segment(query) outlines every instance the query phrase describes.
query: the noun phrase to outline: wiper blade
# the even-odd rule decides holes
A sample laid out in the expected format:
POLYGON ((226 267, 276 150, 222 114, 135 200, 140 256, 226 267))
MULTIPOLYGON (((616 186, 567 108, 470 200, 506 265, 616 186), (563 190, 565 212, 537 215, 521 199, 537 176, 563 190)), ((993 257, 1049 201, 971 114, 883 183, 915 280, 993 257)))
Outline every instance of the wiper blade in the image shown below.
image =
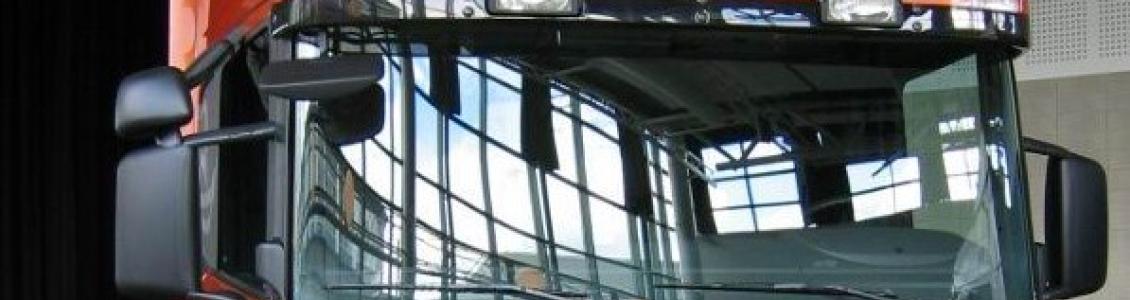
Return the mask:
POLYGON ((730 284, 715 283, 711 284, 656 284, 655 288, 666 289, 693 290, 708 291, 741 292, 779 293, 817 295, 823 295, 846 296, 870 300, 899 300, 898 296, 888 292, 871 292, 843 286, 833 285, 811 285, 799 283, 769 283, 753 285, 740 285, 730 284))
POLYGON ((526 288, 514 285, 484 285, 468 284, 446 285, 411 285, 389 284, 338 284, 326 286, 326 289, 333 290, 398 290, 421 291, 434 291, 460 293, 481 294, 494 294, 509 295, 528 300, 574 300, 577 298, 587 298, 588 294, 565 292, 549 292, 526 288))

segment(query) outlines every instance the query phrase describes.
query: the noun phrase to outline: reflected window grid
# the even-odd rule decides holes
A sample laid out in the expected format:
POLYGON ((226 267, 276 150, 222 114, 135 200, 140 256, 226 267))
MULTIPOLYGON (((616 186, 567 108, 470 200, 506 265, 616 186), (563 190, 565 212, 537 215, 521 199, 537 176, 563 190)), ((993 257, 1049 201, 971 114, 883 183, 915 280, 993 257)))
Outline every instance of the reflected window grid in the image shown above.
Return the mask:
MULTIPOLYGON (((484 115, 493 100, 471 103, 483 106, 478 117, 464 117, 468 112, 451 119, 436 113, 435 108, 425 104, 427 95, 417 89, 417 114, 426 116, 430 113, 434 117, 417 119, 417 156, 428 156, 432 149, 445 152, 443 156, 435 155, 438 161, 418 163, 417 182, 417 203, 421 221, 417 227, 418 237, 417 244, 418 266, 421 273, 430 273, 428 280, 440 278, 446 283, 452 280, 470 282, 483 282, 485 278, 480 269, 487 265, 484 261, 494 258, 500 270, 485 272, 510 274, 505 279, 512 282, 514 270, 525 267, 544 270, 549 269, 557 278, 554 282, 580 282, 590 285, 590 289, 627 296, 636 296, 640 294, 640 281, 645 270, 651 276, 674 282, 673 269, 669 261, 672 256, 671 249, 659 249, 659 253, 647 255, 661 256, 660 260, 667 262, 667 267, 651 272, 650 267, 642 266, 641 251, 638 243, 632 243, 627 251, 623 249, 615 250, 610 254, 590 246, 583 249, 561 245, 547 238, 544 232, 531 233, 532 226, 511 224, 497 214, 480 209, 475 202, 460 198, 459 194, 451 193, 450 174, 457 171, 442 158, 448 158, 456 149, 445 148, 449 137, 445 128, 455 128, 479 138, 490 149, 497 149, 498 160, 482 155, 482 168, 490 171, 499 159, 519 159, 519 153, 513 149, 517 146, 499 141, 507 138, 501 134, 492 135, 489 116, 484 115), (514 239, 531 241, 526 250, 542 250, 546 247, 562 251, 565 255, 583 258, 589 267, 590 271, 578 273, 560 269, 568 263, 547 264, 544 259, 528 259, 512 256, 508 258, 503 249, 488 252, 481 241, 466 241, 456 228, 448 228, 453 215, 448 208, 457 204, 461 210, 459 218, 478 216, 491 232, 500 232, 514 239), (460 264, 470 264, 478 267, 474 270, 465 268, 460 264), (632 280, 618 279, 630 272, 632 280), (595 274, 605 274, 605 279, 597 281, 595 274), (477 120, 480 126, 474 126, 466 122, 477 120), (594 276, 580 278, 581 273, 587 273, 594 276), (600 266, 597 273, 591 270, 593 266, 600 266), (460 253, 450 254, 455 249, 461 249, 460 253)), ((342 149, 348 160, 358 169, 363 181, 377 188, 378 198, 385 201, 391 214, 398 214, 396 202, 387 199, 396 199, 399 180, 395 178, 398 172, 393 171, 392 176, 380 171, 389 169, 388 164, 400 166, 398 153, 404 149, 395 143, 397 128, 404 125, 395 118, 397 110, 394 95, 399 94, 395 80, 396 76, 387 76, 388 80, 381 82, 390 92, 389 111, 393 112, 386 130, 369 141, 354 148, 342 149)), ((624 222, 622 235, 635 242, 640 238, 648 240, 662 240, 663 248, 670 244, 670 228, 665 209, 657 209, 656 218, 642 222, 660 231, 659 236, 639 237, 655 230, 638 230, 634 221, 637 217, 627 213, 618 198, 622 184, 598 188, 589 187, 582 178, 573 178, 552 172, 545 172, 547 176, 564 183, 587 201, 593 201, 606 212, 621 215, 624 222), (592 189, 604 191, 599 194, 592 189)), ((579 116, 574 109, 566 110, 558 106, 553 115, 566 117, 584 132, 573 142, 576 153, 583 153, 584 138, 596 143, 605 142, 598 152, 615 152, 618 158, 618 144, 615 120, 587 104, 581 104, 583 117, 579 116), (595 118, 592 122, 585 118, 595 118)), ((657 199, 670 206, 662 191, 669 188, 669 177, 660 162, 650 161, 663 180, 657 182, 657 199)), ((512 80, 500 81, 479 71, 479 80, 488 82, 479 86, 506 87, 520 81, 512 80)), ((388 272, 388 280, 398 278, 395 264, 382 264, 380 270, 388 272)), ((388 235, 394 237, 388 240, 391 245, 389 252, 397 252, 396 241, 398 231, 389 226, 388 235)), ((484 190, 478 196, 489 202, 491 192, 484 190)), ((487 235, 492 245, 502 240, 492 234, 487 235)), ((473 70, 464 59, 460 69, 473 70)), ((377 272, 375 267, 362 267, 368 273, 377 272)), ((489 182, 491 178, 484 178, 484 187, 493 187, 489 182)), ((592 239, 592 230, 585 230, 586 239, 592 239)), ((498 64, 487 64, 487 70, 497 69, 498 64)), ((584 163, 587 157, 579 154, 578 163, 584 163)), ((394 63, 388 63, 394 72, 400 68, 394 63)), ((547 186, 533 184, 544 193, 547 186)), ((426 78, 419 75, 427 70, 417 70, 417 79, 426 78)), ((485 95, 492 88, 481 89, 485 95)), ((543 207, 539 213, 549 214, 543 207)), ((527 205, 528 216, 533 208, 527 205)), ((580 103, 568 96, 570 102, 580 103)), ((506 247, 511 245, 508 237, 506 247)), ((621 172, 606 172, 614 175, 621 172)), ((400 218, 393 217, 394 223, 400 218)), ((359 266, 367 264, 360 261, 359 266)), ((460 76, 465 79, 472 76, 460 76)), ((517 93, 511 88, 510 93, 517 93)))
MULTIPOLYGON (((735 169, 716 172, 708 189, 717 230, 721 234, 732 233, 768 231, 786 229, 802 228, 807 223, 800 202, 797 163, 792 159, 755 164, 735 169)), ((791 149, 783 137, 775 137, 773 141, 754 143, 747 141, 722 145, 717 149, 703 149, 703 161, 710 167, 729 161, 726 154, 737 158, 748 151, 748 159, 764 159, 786 154, 791 149)))

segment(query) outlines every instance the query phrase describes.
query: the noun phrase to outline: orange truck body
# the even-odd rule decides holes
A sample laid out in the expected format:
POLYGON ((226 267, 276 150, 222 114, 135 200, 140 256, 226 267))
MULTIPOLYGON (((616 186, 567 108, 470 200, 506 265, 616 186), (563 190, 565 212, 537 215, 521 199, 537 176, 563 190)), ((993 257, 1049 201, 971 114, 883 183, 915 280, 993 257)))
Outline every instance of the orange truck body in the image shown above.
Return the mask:
MULTIPOLYGON (((226 39, 229 35, 241 29, 244 34, 250 33, 252 29, 264 23, 274 4, 282 0, 169 0, 169 18, 168 65, 184 70, 208 47, 218 41, 226 39)), ((184 135, 198 132, 197 119, 200 102, 200 89, 196 88, 192 94, 194 111, 193 120, 181 128, 184 135)))

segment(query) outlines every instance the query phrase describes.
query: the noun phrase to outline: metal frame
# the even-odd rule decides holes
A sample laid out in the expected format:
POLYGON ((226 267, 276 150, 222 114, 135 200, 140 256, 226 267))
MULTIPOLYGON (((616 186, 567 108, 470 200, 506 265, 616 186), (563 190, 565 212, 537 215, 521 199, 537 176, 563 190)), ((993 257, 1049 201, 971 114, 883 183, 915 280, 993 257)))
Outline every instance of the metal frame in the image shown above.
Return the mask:
MULTIPOLYGON (((292 299, 291 281, 293 272, 291 263, 293 255, 291 241, 292 220, 294 187, 292 179, 293 169, 294 132, 293 127, 293 102, 277 96, 268 96, 265 102, 268 113, 268 119, 278 125, 279 134, 276 139, 267 142, 268 160, 266 172, 277 176, 269 176, 267 180, 265 224, 265 234, 264 241, 279 244, 282 248, 283 257, 268 257, 260 253, 256 253, 256 266, 283 266, 268 271, 264 268, 257 268, 256 274, 278 289, 285 289, 281 295, 286 299, 292 299)), ((295 52, 295 40, 268 36, 268 61, 273 62, 293 60, 295 52)))

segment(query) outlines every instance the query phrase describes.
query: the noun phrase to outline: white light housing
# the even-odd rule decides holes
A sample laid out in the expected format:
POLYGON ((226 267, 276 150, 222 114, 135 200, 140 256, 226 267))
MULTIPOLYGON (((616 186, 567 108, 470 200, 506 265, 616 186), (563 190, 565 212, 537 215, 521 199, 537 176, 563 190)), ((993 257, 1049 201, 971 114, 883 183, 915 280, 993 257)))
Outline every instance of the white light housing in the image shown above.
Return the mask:
POLYGON ((982 31, 986 29, 985 12, 980 10, 973 10, 957 8, 953 8, 951 11, 952 22, 955 29, 960 30, 967 30, 982 31))
POLYGON ((829 23, 852 25, 888 25, 895 26, 900 25, 902 18, 902 7, 899 0, 821 0, 822 18, 824 22, 829 23))
POLYGON ((487 0, 487 6, 488 12, 492 14, 509 15, 551 16, 566 16, 579 15, 581 11, 580 0, 487 0))
POLYGON ((1016 13, 1021 11, 1021 0, 953 0, 953 6, 974 9, 981 9, 991 11, 1016 13))

